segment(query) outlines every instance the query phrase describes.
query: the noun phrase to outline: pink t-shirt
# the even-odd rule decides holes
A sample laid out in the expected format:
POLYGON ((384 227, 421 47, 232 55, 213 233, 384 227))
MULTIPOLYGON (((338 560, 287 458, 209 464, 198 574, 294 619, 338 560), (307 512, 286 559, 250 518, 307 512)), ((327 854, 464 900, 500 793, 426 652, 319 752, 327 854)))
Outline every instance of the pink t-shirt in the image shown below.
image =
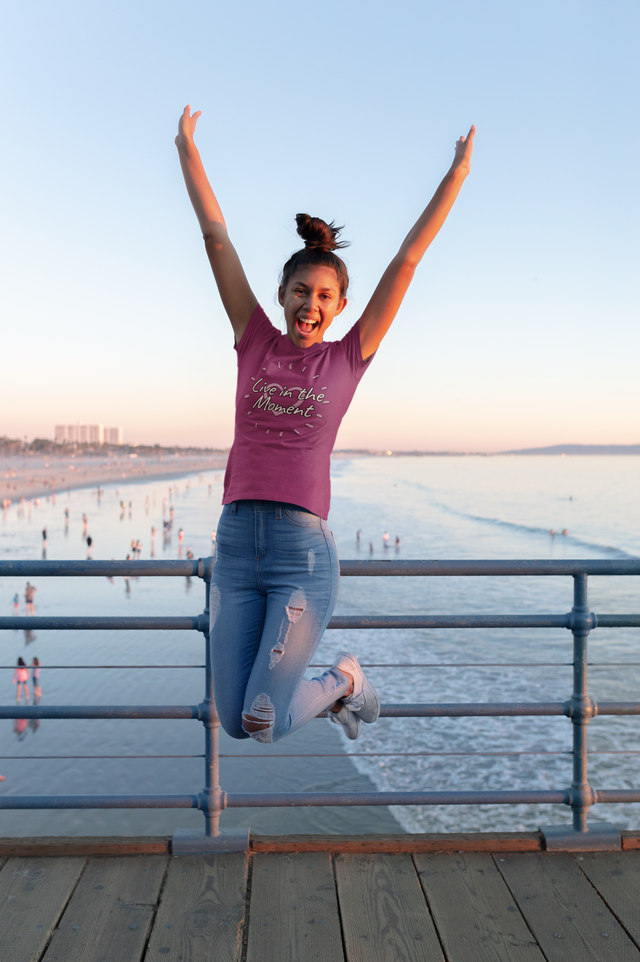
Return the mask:
POLYGON ((296 504, 326 519, 330 502, 330 456, 341 421, 349 406, 359 382, 371 359, 366 362, 362 358, 358 323, 339 341, 321 343, 301 349, 273 326, 261 308, 257 306, 236 349, 238 358, 235 435, 226 470, 223 504, 246 499, 265 500, 296 504))

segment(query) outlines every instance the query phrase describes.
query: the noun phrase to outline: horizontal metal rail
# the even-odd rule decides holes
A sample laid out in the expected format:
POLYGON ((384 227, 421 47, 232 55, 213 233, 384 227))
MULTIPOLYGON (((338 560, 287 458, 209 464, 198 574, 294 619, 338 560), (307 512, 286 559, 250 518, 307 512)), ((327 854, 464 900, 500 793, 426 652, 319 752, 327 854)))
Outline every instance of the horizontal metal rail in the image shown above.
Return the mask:
POLYGON ((36 795, 30 796, 12 795, 0 796, 0 809, 126 809, 147 808, 151 809, 168 808, 183 808, 196 809, 201 808, 203 799, 201 795, 130 794, 132 795, 78 795, 60 796, 52 795, 44 796, 36 795))
MULTIPOLYGON (((609 701, 596 703, 587 693, 587 637, 595 628, 640 628, 640 614, 596 614, 587 607, 587 576, 640 576, 640 559, 596 560, 399 561, 342 561, 341 576, 461 577, 568 576, 574 581, 573 606, 568 613, 369 615, 332 617, 329 629, 567 629, 573 633, 573 659, 567 663, 411 663, 371 665, 378 668, 455 667, 573 667, 573 693, 566 701, 479 703, 413 703, 383 704, 382 718, 565 716, 573 723, 573 747, 567 752, 361 752, 358 756, 395 756, 569 754, 573 757, 573 780, 570 787, 555 791, 517 791, 393 792, 225 793, 219 785, 219 758, 228 757, 254 758, 258 755, 220 755, 218 743, 219 722, 214 702, 209 635, 208 595, 213 558, 181 561, 0 561, 0 577, 198 577, 205 584, 205 611, 193 616, 50 616, 0 618, 0 629, 49 630, 195 630, 205 635, 205 697, 200 705, 146 706, 0 706, 0 718, 67 719, 189 719, 201 721, 205 729, 205 791, 192 795, 0 796, 0 808, 199 808, 205 815, 206 834, 217 835, 219 815, 224 808, 253 808, 279 806, 498 804, 566 804, 572 808, 575 833, 587 832, 586 815, 593 803, 640 802, 640 789, 594 790, 587 782, 587 755, 624 753, 620 751, 588 752, 587 724, 596 715, 640 715, 640 702, 609 701)), ((109 758, 144 757, 203 757, 201 756, 89 756, 109 758)), ((302 757, 297 755, 265 753, 264 757, 302 757)), ((607 663, 625 668, 635 663, 607 663)), ((64 666, 115 668, 125 666, 64 666)), ((304 757, 335 757, 317 754, 304 757)))
MULTIPOLYGON (((434 615, 406 616, 397 615, 377 616, 334 616, 329 620, 328 629, 412 629, 563 628, 571 630, 574 625, 572 613, 553 615, 462 615, 456 616, 434 615)), ((175 630, 196 630, 206 633, 208 629, 208 621, 201 615, 191 616, 40 616, 0 617, 0 630, 175 630)), ((640 627, 640 614, 618 615, 597 615, 590 612, 590 628, 603 627, 640 627)))
MULTIPOLYGON (((613 560, 540 560, 534 559, 512 560, 348 560, 339 562, 341 577, 364 576, 444 577, 459 576, 559 576, 590 575, 617 576, 640 575, 640 558, 613 560)), ((194 560, 78 561, 0 560, 0 576, 41 577, 89 577, 205 576, 203 570, 212 559, 194 560)))
MULTIPOLYGON (((393 703, 381 704, 380 718, 453 717, 573 716, 574 708, 571 702, 560 702, 466 703, 393 703)), ((27 705, 0 706, 0 718, 79 719, 191 719, 203 721, 210 710, 204 703, 197 706, 60 706, 27 705)), ((640 715, 640 702, 598 702, 590 701, 592 715, 640 715)), ((318 713, 317 718, 328 717, 328 711, 318 713)))
MULTIPOLYGON (((537 791, 466 791, 444 792, 369 792, 343 793, 339 792, 283 793, 223 793, 223 808, 254 808, 287 807, 430 805, 570 804, 570 791, 541 790, 537 791)), ((144 808, 192 808, 205 810, 206 800, 201 792, 197 795, 164 795, 160 794, 134 795, 0 796, 0 809, 121 809, 144 808)), ((593 790, 593 803, 627 803, 640 801, 640 790, 593 790)))
MULTIPOLYGON (((341 615, 333 615, 326 628, 342 629, 399 628, 567 628, 572 631, 574 624, 572 612, 562 615, 341 615)), ((202 615, 183 615, 179 616, 159 615, 155 617, 148 616, 112 615, 42 616, 0 617, 0 629, 27 629, 43 631, 131 631, 208 631, 209 623, 202 615)), ((590 628, 640 628, 640 615, 598 615, 590 612, 590 628)))
POLYGON ((200 706, 72 706, 14 705, 16 706, 0 706, 0 718, 76 719, 83 720, 98 719, 194 719, 202 722, 205 718, 200 706))
POLYGON ((208 624, 201 614, 196 616, 56 616, 4 617, 0 618, 0 629, 60 630, 196 630, 204 632, 208 631, 208 624))

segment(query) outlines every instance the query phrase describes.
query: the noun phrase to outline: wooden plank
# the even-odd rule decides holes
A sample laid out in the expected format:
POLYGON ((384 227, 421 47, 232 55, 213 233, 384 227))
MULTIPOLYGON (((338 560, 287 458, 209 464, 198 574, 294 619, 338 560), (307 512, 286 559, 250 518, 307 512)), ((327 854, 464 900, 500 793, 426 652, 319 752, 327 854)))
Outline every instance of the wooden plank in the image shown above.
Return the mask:
POLYGON ((88 865, 67 907, 44 957, 44 962, 103 962, 108 959, 123 962, 140 962, 149 933, 168 860, 165 855, 93 859, 88 865))
POLYGON ((35 962, 43 951, 86 863, 85 858, 10 858, 0 872, 0 962, 35 962))
POLYGON ((160 905, 144 962, 232 962, 240 957, 242 941, 248 859, 244 853, 180 856, 170 861, 160 905))
POLYGON ((335 866, 347 962, 442 962, 443 956, 436 930, 419 883, 415 868, 409 855, 347 855, 336 857, 335 866))
POLYGON ((330 859, 327 853, 305 854, 261 854, 254 857, 252 874, 250 916, 246 962, 344 962, 337 898, 330 859))
POLYGON ((415 855, 414 861, 440 936, 447 958, 456 962, 544 962, 544 956, 517 908, 506 884, 497 869, 490 855, 483 853, 461 853, 456 855, 415 855))
POLYGON ((621 831, 622 849, 625 850, 635 850, 640 849, 640 834, 636 831, 621 831))
POLYGON ((506 854, 494 857, 494 861, 505 879, 522 913, 549 962, 623 962, 640 960, 640 953, 568 853, 537 853, 506 854))
POLYGON ((251 853, 278 852, 328 852, 338 854, 399 854, 403 853, 477 851, 493 852, 512 851, 542 851, 542 837, 540 832, 525 833, 471 833, 372 835, 353 836, 331 835, 286 835, 280 836, 250 835, 251 853))
MULTIPOLYGON (((446 833, 342 835, 251 835, 251 852, 302 852, 325 851, 338 854, 347 854, 482 851, 498 852, 507 851, 542 851, 541 832, 525 833, 446 833)), ((78 855, 107 855, 170 854, 171 836, 111 836, 67 837, 45 836, 41 837, 0 838, 0 857, 44 857, 78 855)), ((625 832, 622 846, 640 848, 640 835, 628 833, 629 838, 625 845, 625 832)))
POLYGON ((40 837, 0 838, 0 857, 45 857, 79 855, 107 855, 168 854, 170 850, 170 836, 125 836, 69 837, 46 836, 40 837))
POLYGON ((640 947, 640 852, 635 851, 608 853, 584 853, 573 858, 636 944, 640 947))

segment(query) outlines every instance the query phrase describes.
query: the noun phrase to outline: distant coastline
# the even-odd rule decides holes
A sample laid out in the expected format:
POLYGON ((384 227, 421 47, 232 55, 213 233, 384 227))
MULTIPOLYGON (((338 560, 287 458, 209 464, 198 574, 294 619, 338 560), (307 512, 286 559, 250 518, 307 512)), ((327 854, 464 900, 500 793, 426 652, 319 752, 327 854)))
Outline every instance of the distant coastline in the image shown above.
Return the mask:
POLYGON ((405 450, 347 449, 333 450, 332 457, 372 456, 415 457, 457 457, 466 456, 487 457, 525 455, 569 456, 580 455, 640 455, 640 444, 628 445, 592 445, 566 444, 532 448, 506 450, 497 452, 454 450, 435 451, 425 450, 405 450))

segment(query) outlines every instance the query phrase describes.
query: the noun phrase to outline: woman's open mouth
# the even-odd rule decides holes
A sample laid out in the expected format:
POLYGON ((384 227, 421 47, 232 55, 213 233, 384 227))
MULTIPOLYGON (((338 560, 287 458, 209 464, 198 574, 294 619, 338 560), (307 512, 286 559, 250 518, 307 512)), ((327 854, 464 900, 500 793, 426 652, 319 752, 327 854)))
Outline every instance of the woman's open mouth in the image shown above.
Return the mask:
POLYGON ((298 332, 304 337, 311 336, 319 323, 319 321, 308 317, 297 317, 295 322, 298 332))

